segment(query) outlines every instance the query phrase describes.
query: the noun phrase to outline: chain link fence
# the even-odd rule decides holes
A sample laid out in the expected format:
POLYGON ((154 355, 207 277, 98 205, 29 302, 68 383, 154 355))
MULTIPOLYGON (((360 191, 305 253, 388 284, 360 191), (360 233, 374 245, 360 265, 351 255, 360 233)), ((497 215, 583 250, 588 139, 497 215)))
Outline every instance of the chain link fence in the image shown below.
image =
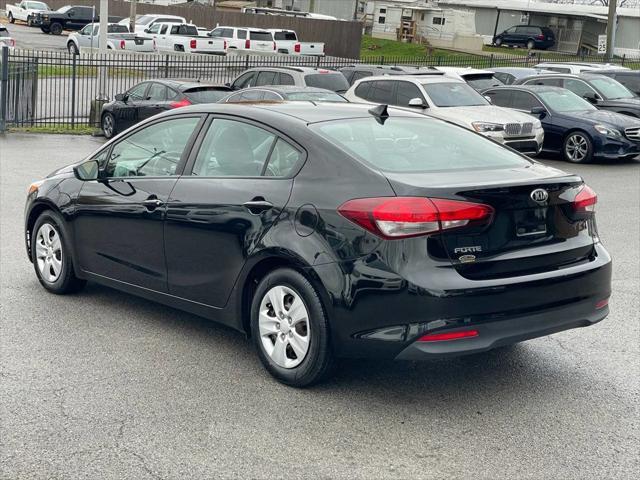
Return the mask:
MULTIPOLYGON (((118 93, 122 93, 141 81, 156 78, 190 79, 213 84, 223 84, 231 81, 248 68, 264 66, 298 66, 335 69, 359 63, 390 65, 450 66, 484 68, 503 66, 531 67, 543 61, 568 61, 565 55, 548 53, 531 55, 446 56, 396 57, 375 56, 357 60, 332 57, 312 57, 277 55, 267 56, 213 56, 182 54, 166 54, 84 53, 77 55, 54 51, 12 50, 3 47, 0 68, 0 132, 9 127, 56 126, 64 127, 91 126, 90 118, 92 102, 97 99, 110 100, 118 93)), ((632 59, 623 57, 614 59, 613 63, 640 68, 640 58, 632 59)), ((605 61, 601 56, 584 56, 570 60, 597 63, 605 61)))

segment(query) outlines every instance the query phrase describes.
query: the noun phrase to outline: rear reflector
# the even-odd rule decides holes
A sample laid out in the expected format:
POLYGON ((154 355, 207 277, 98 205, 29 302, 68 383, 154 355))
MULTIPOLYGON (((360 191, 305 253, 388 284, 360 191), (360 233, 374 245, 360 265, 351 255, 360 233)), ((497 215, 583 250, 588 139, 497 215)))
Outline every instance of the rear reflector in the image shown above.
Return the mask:
POLYGON ((452 332, 442 333, 437 333, 427 334, 419 338, 418 341, 423 342, 448 341, 475 337, 479 336, 479 332, 476 330, 465 330, 463 331, 452 332))
POLYGON ((420 197, 379 197, 349 200, 339 207, 338 211, 341 215, 365 229, 383 238, 391 239, 404 238, 430 234, 471 225, 486 224, 490 222, 494 212, 493 208, 487 205, 468 202, 444 199, 420 197))
POLYGON ((250 49, 251 45, 251 43, 249 39, 248 38, 245 42, 245 49, 250 49))
POLYGON ((597 310, 604 308, 604 307, 608 306, 609 301, 609 297, 605 299, 601 300, 596 303, 595 308, 597 310))
POLYGON ((594 212, 597 201, 597 195, 588 185, 584 185, 575 198, 573 205, 574 210, 578 212, 594 212))

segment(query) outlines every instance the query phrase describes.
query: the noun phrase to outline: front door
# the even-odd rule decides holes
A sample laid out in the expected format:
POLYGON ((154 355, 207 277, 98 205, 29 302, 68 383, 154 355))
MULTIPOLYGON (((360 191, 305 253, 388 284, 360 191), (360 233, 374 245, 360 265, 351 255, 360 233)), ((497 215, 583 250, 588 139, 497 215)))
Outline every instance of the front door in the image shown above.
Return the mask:
POLYGON ((167 292, 166 266, 164 254, 163 224, 166 213, 166 203, 175 184, 188 151, 188 147, 200 121, 201 116, 182 116, 157 122, 135 131, 102 153, 103 157, 99 159, 101 171, 100 180, 85 182, 77 199, 76 214, 74 222, 75 241, 80 269, 84 271, 156 291, 167 292))
POLYGON ((127 93, 126 91, 124 100, 115 104, 114 113, 119 131, 122 131, 131 126, 139 122, 140 107, 146 96, 146 92, 150 84, 149 82, 144 82, 132 87, 127 93))
POLYGON ((169 200, 165 230, 165 248, 167 260, 169 290, 171 294, 211 306, 222 307, 226 304, 233 287, 246 260, 263 240, 266 233, 282 213, 288 201, 293 183, 292 175, 296 173, 304 157, 301 149, 292 142, 281 138, 268 127, 235 120, 218 118, 213 120, 197 153, 193 154, 183 176, 178 180, 169 200))

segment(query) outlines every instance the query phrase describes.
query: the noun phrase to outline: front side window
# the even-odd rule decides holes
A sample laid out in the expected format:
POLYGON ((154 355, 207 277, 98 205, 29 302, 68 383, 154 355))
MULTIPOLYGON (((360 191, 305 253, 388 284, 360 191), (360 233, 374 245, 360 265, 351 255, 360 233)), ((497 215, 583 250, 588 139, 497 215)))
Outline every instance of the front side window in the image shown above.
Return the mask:
POLYGON ((168 25, 164 24, 166 25, 162 25, 160 32, 162 34, 166 34, 166 33, 168 29, 168 25))
POLYGON ((433 103, 439 107, 477 106, 488 104, 485 98, 471 87, 465 83, 446 83, 424 83, 423 87, 433 103))
POLYGON ((603 94, 606 99, 623 99, 636 97, 633 93, 618 81, 608 77, 601 76, 601 78, 594 78, 590 80, 591 84, 603 94))
POLYGON ((529 161, 517 154, 466 129, 428 118, 392 117, 381 124, 372 117, 322 122, 310 125, 312 129, 332 143, 362 162, 378 170, 393 172, 424 172, 508 168, 530 165, 529 161))
POLYGON ((420 98, 424 103, 424 98, 418 87, 412 83, 403 81, 397 81, 397 88, 396 97, 397 99, 396 104, 400 106, 409 106, 409 101, 415 98, 420 98))
POLYGON ((218 38, 223 37, 223 29, 219 28, 217 28, 212 31, 211 31, 209 36, 214 38, 218 38))
POLYGON ((511 108, 512 91, 508 90, 495 90, 489 91, 484 93, 491 98, 492 104, 497 106, 511 108))
POLYGON ((371 83, 372 84, 370 89, 368 93, 368 98, 371 102, 383 104, 393 104, 392 95, 394 83, 393 81, 376 81, 371 83))
POLYGON ((577 95, 583 97, 590 94, 592 95, 596 93, 593 88, 592 88, 587 84, 583 81, 574 79, 564 79, 564 88, 568 89, 577 95))
POLYGON ((596 110, 596 107, 574 93, 565 89, 559 89, 557 90, 553 90, 538 92, 539 97, 544 101, 546 105, 550 106, 551 110, 561 113, 596 110))
POLYGON ((106 175, 113 178, 124 177, 159 176, 170 176, 174 174, 184 152, 185 147, 200 119, 199 117, 188 117, 168 120, 148 126, 119 141, 112 149, 106 168, 106 175))
MULTIPOLYGON (((162 24, 153 24, 152 26, 148 28, 148 33, 152 33, 155 34, 159 32, 161 25, 162 24)), ((166 29, 166 26, 165 27, 166 29)))
POLYGON ((147 100, 156 101, 165 101, 167 97, 166 90, 167 92, 166 86, 155 82, 151 84, 146 96, 147 100))
POLYGON ((127 96, 129 100, 137 101, 145 98, 145 92, 148 86, 148 83, 142 83, 137 85, 132 88, 127 92, 127 96))
POLYGON ((511 108, 528 112, 530 112, 532 108, 542 106, 538 100, 534 96, 529 93, 520 91, 514 91, 512 98, 512 104, 511 108))
POLYGON ((261 176, 275 139, 275 135, 261 128, 248 124, 236 121, 223 119, 215 119, 211 125, 199 151, 193 169, 192 175, 204 177, 256 177, 261 176))
POLYGON ((93 29, 93 25, 91 24, 89 24, 81 30, 80 34, 83 35, 92 35, 93 29))

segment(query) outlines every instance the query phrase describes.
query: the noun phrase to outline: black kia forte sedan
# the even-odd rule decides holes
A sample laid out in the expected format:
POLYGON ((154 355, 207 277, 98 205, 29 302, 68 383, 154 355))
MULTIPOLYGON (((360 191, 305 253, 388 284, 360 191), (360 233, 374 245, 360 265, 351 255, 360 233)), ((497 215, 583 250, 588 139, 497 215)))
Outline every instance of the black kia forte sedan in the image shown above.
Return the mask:
POLYGON ((89 280, 219 321, 251 337, 267 370, 282 382, 297 386, 313 384, 328 374, 336 357, 363 356, 417 359, 472 353, 598 322, 608 314, 612 261, 598 237, 594 215, 597 196, 579 177, 539 164, 464 128, 409 111, 370 105, 299 102, 287 103, 197 105, 158 115, 129 129, 86 158, 31 185, 26 204, 25 240, 29 258, 44 289, 59 294, 77 291, 89 280))

